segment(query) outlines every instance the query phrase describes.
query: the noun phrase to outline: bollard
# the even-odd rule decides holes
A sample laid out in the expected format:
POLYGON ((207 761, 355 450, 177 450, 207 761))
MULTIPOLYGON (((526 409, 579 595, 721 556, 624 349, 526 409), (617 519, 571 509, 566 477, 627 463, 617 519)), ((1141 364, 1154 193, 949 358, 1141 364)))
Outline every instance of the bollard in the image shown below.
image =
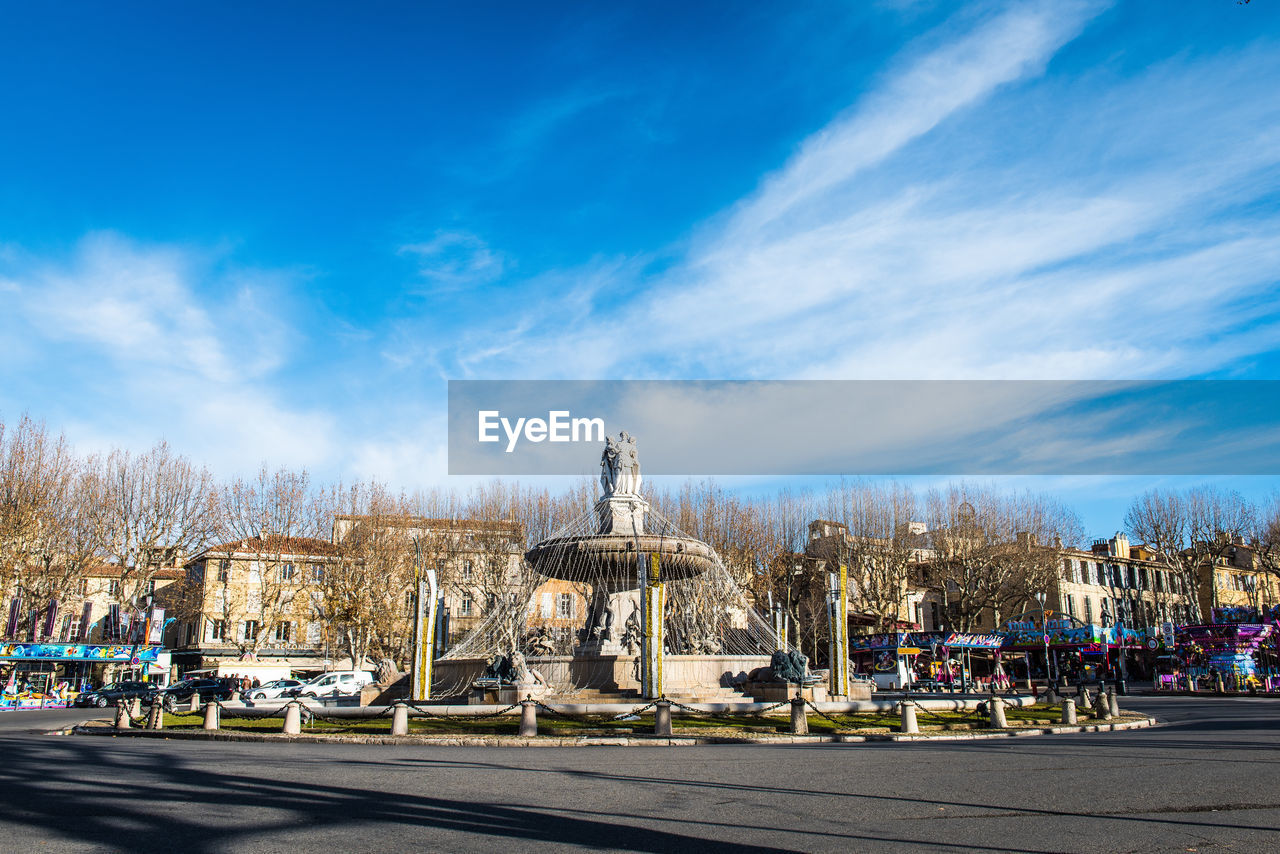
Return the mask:
POLYGON ((1118 691, 1114 690, 1108 691, 1108 706, 1109 714, 1113 717, 1119 717, 1120 713, 1118 702, 1118 691))
POLYGON ((1077 724, 1077 711, 1075 703, 1069 699, 1063 699, 1061 706, 1061 724, 1077 724))
POLYGON ((672 737, 671 702, 664 700, 659 700, 655 705, 655 714, 654 735, 672 737))
POLYGON ((128 712, 128 704, 122 699, 117 702, 114 725, 115 729, 127 729, 131 728, 131 723, 128 712))
POLYGON ((204 710, 204 717, 203 730, 218 730, 220 721, 220 707, 214 700, 205 705, 204 710))
POLYGON ((393 707, 391 730, 391 735, 396 736, 408 736, 408 706, 403 704, 398 704, 393 707))
POLYGON ((1220 695, 1225 693, 1225 688, 1223 679, 1221 673, 1215 675, 1215 692, 1220 695))
POLYGON ((1094 711, 1097 718, 1101 720, 1111 720, 1110 706, 1108 702, 1106 694, 1100 692, 1095 700, 1094 711))
POLYGON ((1005 713, 1003 700, 996 695, 992 695, 989 702, 990 711, 989 720, 989 728, 994 729, 1003 729, 1008 727, 1007 719, 1005 713))
POLYGON ((163 706, 157 699, 151 706, 148 714, 147 725, 147 729, 158 730, 163 729, 163 706))
POLYGON ((1043 702, 1049 705, 1056 705, 1060 702, 1060 698, 1054 687, 1050 686, 1043 698, 1041 698, 1043 702))
POLYGON ((908 700, 904 700, 899 706, 899 712, 901 717, 900 732, 910 734, 917 734, 920 732, 917 719, 916 707, 914 703, 908 700))
POLYGON ((1083 709, 1091 708, 1093 704, 1093 696, 1090 690, 1086 686, 1080 694, 1078 700, 1079 698, 1078 708, 1083 709))
POLYGON ((521 717, 519 727, 519 735, 522 737, 531 737, 536 736, 538 732, 537 723, 537 703, 530 698, 520 702, 521 710, 521 717))
POLYGON ((791 700, 791 721, 790 730, 792 734, 807 735, 809 731, 805 707, 805 699, 798 695, 791 700))
POLYGON ((301 717, 300 704, 295 701, 289 703, 285 708, 285 714, 282 729, 282 733, 288 735, 299 735, 301 732, 301 717))
POLYGON ((193 714, 200 712, 201 700, 199 692, 193 692, 189 699, 188 712, 193 714))

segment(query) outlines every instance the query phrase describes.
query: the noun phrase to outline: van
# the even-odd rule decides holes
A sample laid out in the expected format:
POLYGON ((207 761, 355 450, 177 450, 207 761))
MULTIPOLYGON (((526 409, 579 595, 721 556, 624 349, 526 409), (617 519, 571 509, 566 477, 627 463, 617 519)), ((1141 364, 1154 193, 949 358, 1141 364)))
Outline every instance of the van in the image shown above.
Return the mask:
POLYGON ((347 696, 358 694, 363 687, 373 682, 372 674, 367 671, 332 671, 316 677, 300 686, 289 691, 289 695, 303 698, 310 697, 347 696))

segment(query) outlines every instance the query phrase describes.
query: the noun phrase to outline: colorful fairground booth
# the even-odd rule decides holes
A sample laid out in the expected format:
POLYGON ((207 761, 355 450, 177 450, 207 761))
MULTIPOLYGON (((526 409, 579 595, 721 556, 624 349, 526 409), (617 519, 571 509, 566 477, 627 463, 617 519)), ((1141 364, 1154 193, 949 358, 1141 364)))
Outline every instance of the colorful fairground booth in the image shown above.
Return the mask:
POLYGON ((1177 629, 1175 646, 1157 660, 1156 688, 1162 690, 1196 691, 1201 690, 1249 691, 1280 691, 1280 605, 1267 609, 1231 607, 1213 609, 1213 624, 1184 626, 1177 629))
POLYGON ((1134 630, 1121 625, 1103 626, 1093 623, 1085 623, 1071 616, 1050 611, 1029 612, 1009 621, 1002 633, 1004 658, 1011 675, 1017 679, 1077 683, 1109 678, 1123 679, 1144 675, 1148 668, 1147 632, 1134 630))
POLYGON ((167 682, 170 668, 170 653, 159 645, 31 643, 0 643, 0 711, 65 706, 74 695, 96 684, 114 680, 154 681, 161 686, 167 682))
POLYGON ((858 673, 870 676, 879 690, 963 691, 987 691, 994 677, 998 688, 1007 687, 1008 682, 1000 663, 1001 636, 993 634, 943 632, 894 632, 850 638, 850 657, 858 673))

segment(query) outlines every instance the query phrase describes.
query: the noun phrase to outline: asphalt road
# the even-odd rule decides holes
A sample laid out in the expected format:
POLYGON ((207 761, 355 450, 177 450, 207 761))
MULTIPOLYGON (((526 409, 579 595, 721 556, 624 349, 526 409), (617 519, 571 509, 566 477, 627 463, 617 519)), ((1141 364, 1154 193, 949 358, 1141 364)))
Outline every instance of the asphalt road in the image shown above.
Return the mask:
POLYGON ((1169 725, 1130 732, 943 743, 645 748, 468 748, 192 742, 31 734, 87 716, 75 711, 0 714, 0 851, 162 850, 187 852, 332 851, 528 851, 532 850, 723 851, 1280 851, 1280 699, 1129 698, 1127 706, 1156 714, 1169 725))

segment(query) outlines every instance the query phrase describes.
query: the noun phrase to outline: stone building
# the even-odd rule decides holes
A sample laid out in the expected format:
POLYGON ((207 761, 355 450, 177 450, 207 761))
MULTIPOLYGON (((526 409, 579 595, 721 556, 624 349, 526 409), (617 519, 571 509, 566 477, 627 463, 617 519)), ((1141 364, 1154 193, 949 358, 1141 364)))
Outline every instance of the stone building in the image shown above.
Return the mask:
POLYGON ((1280 579, 1263 570, 1253 547, 1238 537, 1230 542, 1217 559, 1206 562, 1199 567, 1198 572, 1200 607, 1206 623, 1217 609, 1233 609, 1245 612, 1262 612, 1280 603, 1280 579))
POLYGON ((328 622, 324 619, 322 587, 325 573, 338 559, 338 549, 329 541, 314 538, 265 536, 213 545, 186 562, 183 584, 168 588, 158 597, 176 618, 166 634, 166 642, 173 650, 173 662, 180 672, 199 670, 226 671, 231 662, 246 663, 236 671, 262 670, 272 675, 333 669, 336 645, 328 622), (246 662, 257 660, 256 669, 246 662))
POLYGON ((526 601, 538 623, 560 634, 577 626, 586 614, 587 601, 583 590, 569 582, 538 577, 524 562, 525 540, 523 527, 511 520, 449 519, 407 515, 378 517, 343 515, 334 519, 333 542, 340 543, 361 525, 394 527, 405 534, 407 548, 416 542, 425 568, 436 569, 443 594, 442 605, 448 630, 447 646, 453 645, 482 623, 498 602, 507 605, 512 598, 526 601))

